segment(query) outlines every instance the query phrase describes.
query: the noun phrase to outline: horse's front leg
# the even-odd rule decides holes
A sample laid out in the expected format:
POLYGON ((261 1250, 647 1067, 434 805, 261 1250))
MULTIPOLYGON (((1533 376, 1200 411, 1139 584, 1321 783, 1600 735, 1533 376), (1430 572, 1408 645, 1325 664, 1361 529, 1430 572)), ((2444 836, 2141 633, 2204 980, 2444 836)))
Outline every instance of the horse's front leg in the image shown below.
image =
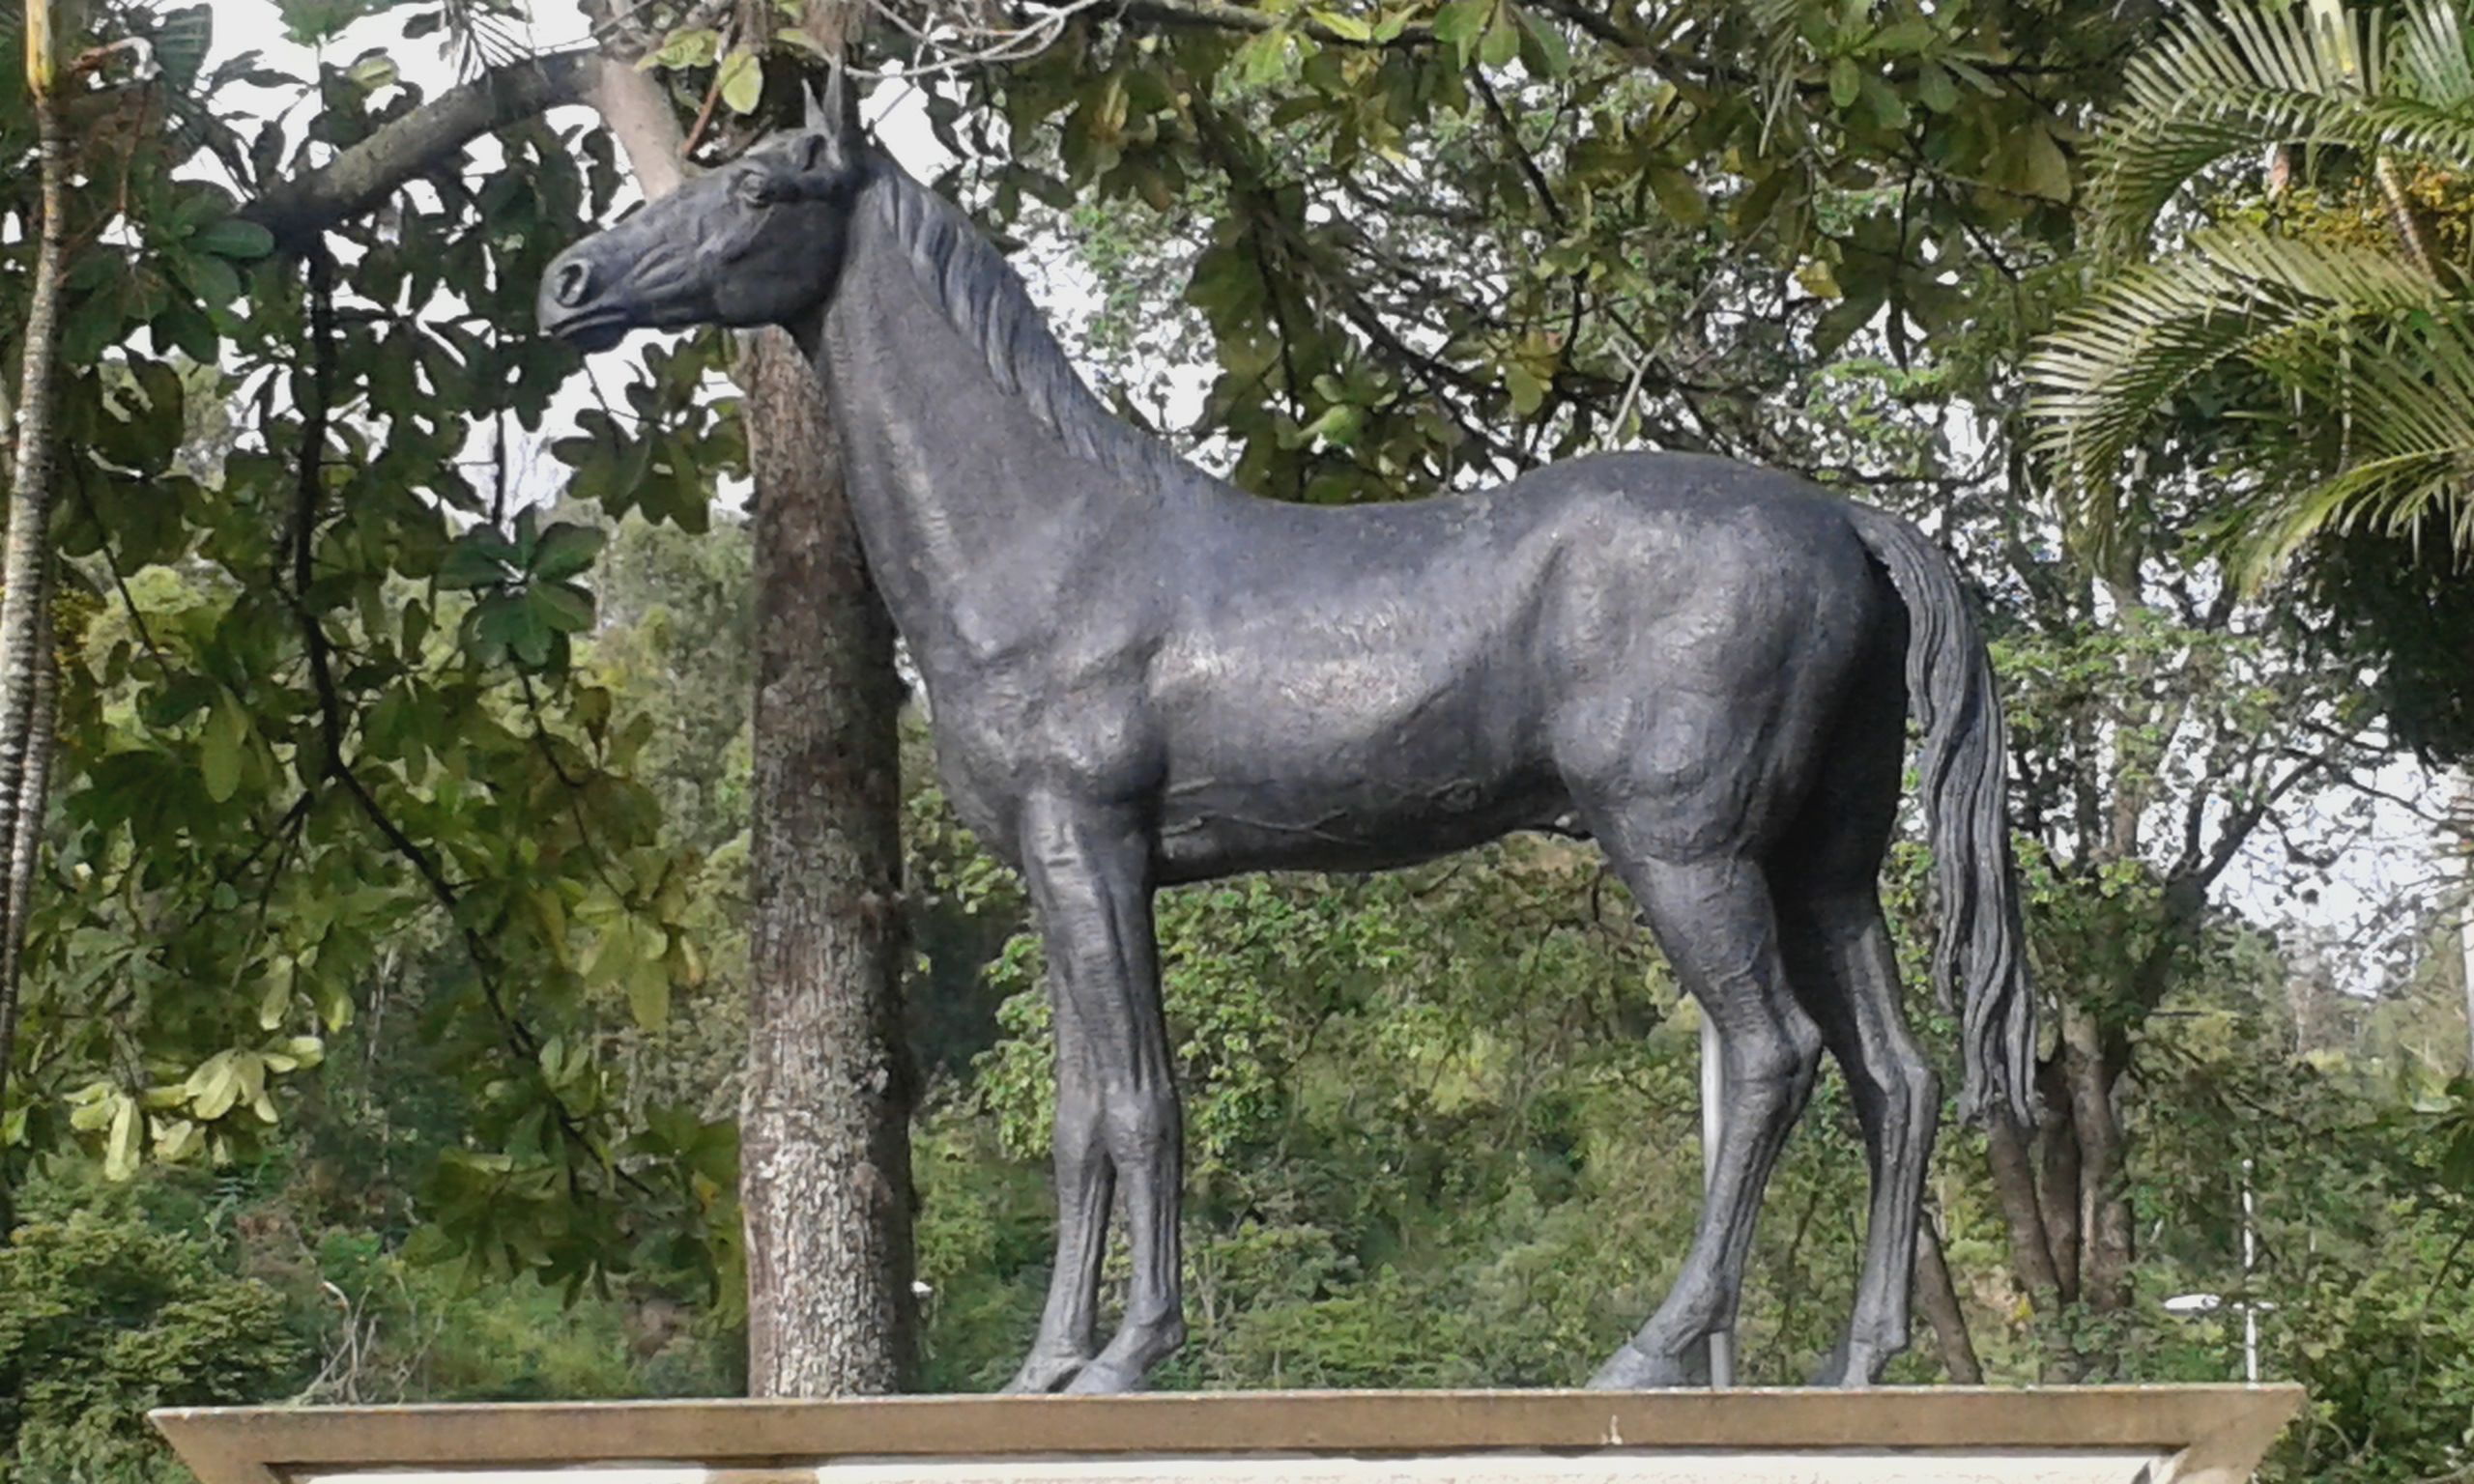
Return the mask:
POLYGON ((1061 1221, 1058 1259, 1041 1336, 1016 1387, 1094 1392, 1127 1391, 1183 1343, 1180 1221, 1182 1168, 1181 1127, 1161 999, 1152 915, 1149 843, 1131 813, 1054 797, 1035 797, 1025 807, 1020 835, 1024 871, 1043 928, 1057 1041, 1056 1162, 1061 1221), (1133 1271, 1123 1322, 1107 1347, 1088 1359, 1113 1175, 1124 1182, 1133 1271))

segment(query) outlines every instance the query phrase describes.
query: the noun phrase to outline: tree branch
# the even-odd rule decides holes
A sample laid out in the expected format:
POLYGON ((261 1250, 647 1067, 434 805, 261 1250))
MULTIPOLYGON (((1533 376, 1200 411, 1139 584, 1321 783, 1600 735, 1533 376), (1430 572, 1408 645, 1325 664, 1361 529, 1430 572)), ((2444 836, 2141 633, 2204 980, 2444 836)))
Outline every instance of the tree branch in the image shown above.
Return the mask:
POLYGON ((581 102, 593 75, 596 51, 583 47, 504 65, 447 92, 382 127, 325 164, 276 183, 238 214, 273 233, 279 249, 298 252, 322 233, 377 204, 410 182, 441 166, 475 138, 556 106, 581 102))

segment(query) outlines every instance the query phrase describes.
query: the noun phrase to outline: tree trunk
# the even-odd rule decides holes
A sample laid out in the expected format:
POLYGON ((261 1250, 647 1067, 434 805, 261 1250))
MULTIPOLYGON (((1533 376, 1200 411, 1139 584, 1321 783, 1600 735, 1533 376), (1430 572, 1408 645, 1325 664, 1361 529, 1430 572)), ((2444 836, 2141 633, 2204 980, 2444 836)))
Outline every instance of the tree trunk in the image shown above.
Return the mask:
POLYGON ((2127 1191, 2126 1144, 2114 1108, 2113 1091, 2119 1064, 2109 1054, 2108 1038, 2093 1016, 2074 1005, 2062 1007, 2062 1052, 2070 1094, 2069 1111, 2078 1151, 2083 1241, 2081 1295, 2095 1313, 2112 1313, 2128 1309, 2132 1298, 2131 1270, 2135 1254, 2133 1221, 2127 1191))
MULTIPOLYGON (((847 498, 838 439, 821 381, 784 331, 755 335, 741 366, 756 496, 755 564, 758 662, 755 718, 751 1047, 740 1136, 750 1316, 750 1393, 765 1397, 896 1392, 909 1380, 916 1349, 908 1123, 914 1087, 900 996, 903 965, 898 713, 904 690, 894 666, 894 627, 870 581, 847 498)), ((804 30, 838 53, 855 18, 845 0, 809 0, 804 30)))
MULTIPOLYGON (((54 490, 55 385, 67 240, 66 204, 70 140, 53 89, 47 53, 47 8, 38 3, 28 8, 28 79, 37 120, 43 213, 24 331, 13 482, 0 581, 0 844, 14 845, 26 783, 36 701, 38 663, 49 656, 38 631, 47 596, 44 577, 50 556, 48 527, 54 490)), ((6 1081, 14 1052, 17 993, 14 975, 0 981, 0 1108, 5 1108, 6 1081)), ((14 878, 0 881, 0 908, 15 900, 14 878)), ((5 1200, 6 1171, 0 1171, 0 1200, 5 1200)))
POLYGON ((5 915, 0 917, 0 987, 14 1009, 38 858, 46 820, 49 779, 55 751, 58 668, 54 651, 52 602, 55 564, 46 562, 41 570, 36 606, 35 665, 27 758, 9 852, 5 915))
MULTIPOLYGON (((846 499, 837 435, 817 374, 783 331, 751 335, 739 369, 754 481, 757 689, 754 711, 750 1042, 740 1122, 742 1215, 746 1251, 750 1394, 762 1397, 895 1392, 908 1380, 915 1352, 908 1124, 913 1083, 900 997, 903 960, 898 718, 903 689, 893 664, 893 627, 869 580, 846 499)), ((626 152, 640 189, 653 199, 679 185, 681 133, 659 86, 622 58, 601 58, 584 89, 626 152)), ((807 31, 830 46, 840 38, 838 7, 817 6, 807 31)))
POLYGON ((1946 1263, 1935 1220, 1927 1213, 1918 1223, 1915 1287, 1918 1306, 1935 1334, 1939 1352, 1951 1381, 1959 1384, 1981 1384, 1983 1375, 1946 1263))
POLYGON ((2060 1289, 2028 1135, 2005 1115, 1996 1111, 1986 1123, 1988 1154, 1997 1197, 2010 1243, 2014 1278, 2023 1288, 2043 1337, 2040 1381, 2064 1383, 2077 1380, 2083 1366, 2058 1320, 2061 1307, 2060 1289))
POLYGON ((2081 1289, 2081 1213, 2082 1191, 2081 1160, 2068 1081, 2063 1071, 2064 1057, 2058 1054, 2041 1063, 2038 1070, 2039 1093, 2047 1113, 2040 1134, 2039 1202, 2058 1289, 2057 1298, 2063 1306, 2078 1300, 2081 1289))
POLYGON ((901 697, 890 620, 868 580, 846 500, 837 442, 816 373, 783 331, 754 336, 742 372, 756 488, 757 697, 755 711, 751 1043, 741 1132, 752 1395, 799 1396, 900 1390, 914 1351, 908 1121, 912 1079, 900 1003, 902 951, 897 712, 901 697))

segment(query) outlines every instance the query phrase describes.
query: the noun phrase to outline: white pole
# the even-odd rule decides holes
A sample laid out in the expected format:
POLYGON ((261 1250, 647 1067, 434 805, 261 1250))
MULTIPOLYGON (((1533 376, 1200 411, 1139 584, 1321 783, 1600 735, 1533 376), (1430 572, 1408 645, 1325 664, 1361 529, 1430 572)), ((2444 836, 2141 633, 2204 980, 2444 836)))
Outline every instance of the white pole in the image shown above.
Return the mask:
MULTIPOLYGON (((1714 1023, 1706 1007, 1699 1007, 1700 1079, 1705 1204, 1711 1199, 1714 1187, 1722 1125, 1725 1090, 1722 1058, 1714 1023)), ((1711 1386, 1727 1387, 1734 1385, 1734 1357, 1732 1330, 1719 1328, 1707 1337, 1711 1386)))
MULTIPOLYGON (((2258 1385, 2260 1380, 2258 1315, 2259 1307, 2250 1293, 2252 1275, 2256 1263, 2255 1193, 2253 1184, 2254 1161, 2247 1156, 2242 1162, 2243 1253, 2244 1289, 2245 1375, 2248 1384, 2258 1385)), ((2258 1474, 2256 1469, 2250 1477, 2250 1484, 2257 1484, 2258 1474)))

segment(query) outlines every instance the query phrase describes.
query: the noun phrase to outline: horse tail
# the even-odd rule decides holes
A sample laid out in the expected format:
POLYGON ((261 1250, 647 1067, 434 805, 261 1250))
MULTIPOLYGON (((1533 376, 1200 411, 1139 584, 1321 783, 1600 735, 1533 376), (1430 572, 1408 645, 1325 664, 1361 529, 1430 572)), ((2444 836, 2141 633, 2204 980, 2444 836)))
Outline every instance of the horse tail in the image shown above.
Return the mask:
POLYGON ((1883 512, 1853 506, 1855 532, 1884 568, 1908 613, 1907 681, 1911 706, 1924 734, 1919 768, 1939 916, 1933 978, 1943 1009, 1963 1006, 1963 1118, 1985 1120, 2002 1104, 2023 1128, 2035 1124, 2033 1000, 2026 970, 2020 900, 2005 814, 2005 728, 1988 652, 1964 592, 1946 557, 1911 523, 1883 512))

